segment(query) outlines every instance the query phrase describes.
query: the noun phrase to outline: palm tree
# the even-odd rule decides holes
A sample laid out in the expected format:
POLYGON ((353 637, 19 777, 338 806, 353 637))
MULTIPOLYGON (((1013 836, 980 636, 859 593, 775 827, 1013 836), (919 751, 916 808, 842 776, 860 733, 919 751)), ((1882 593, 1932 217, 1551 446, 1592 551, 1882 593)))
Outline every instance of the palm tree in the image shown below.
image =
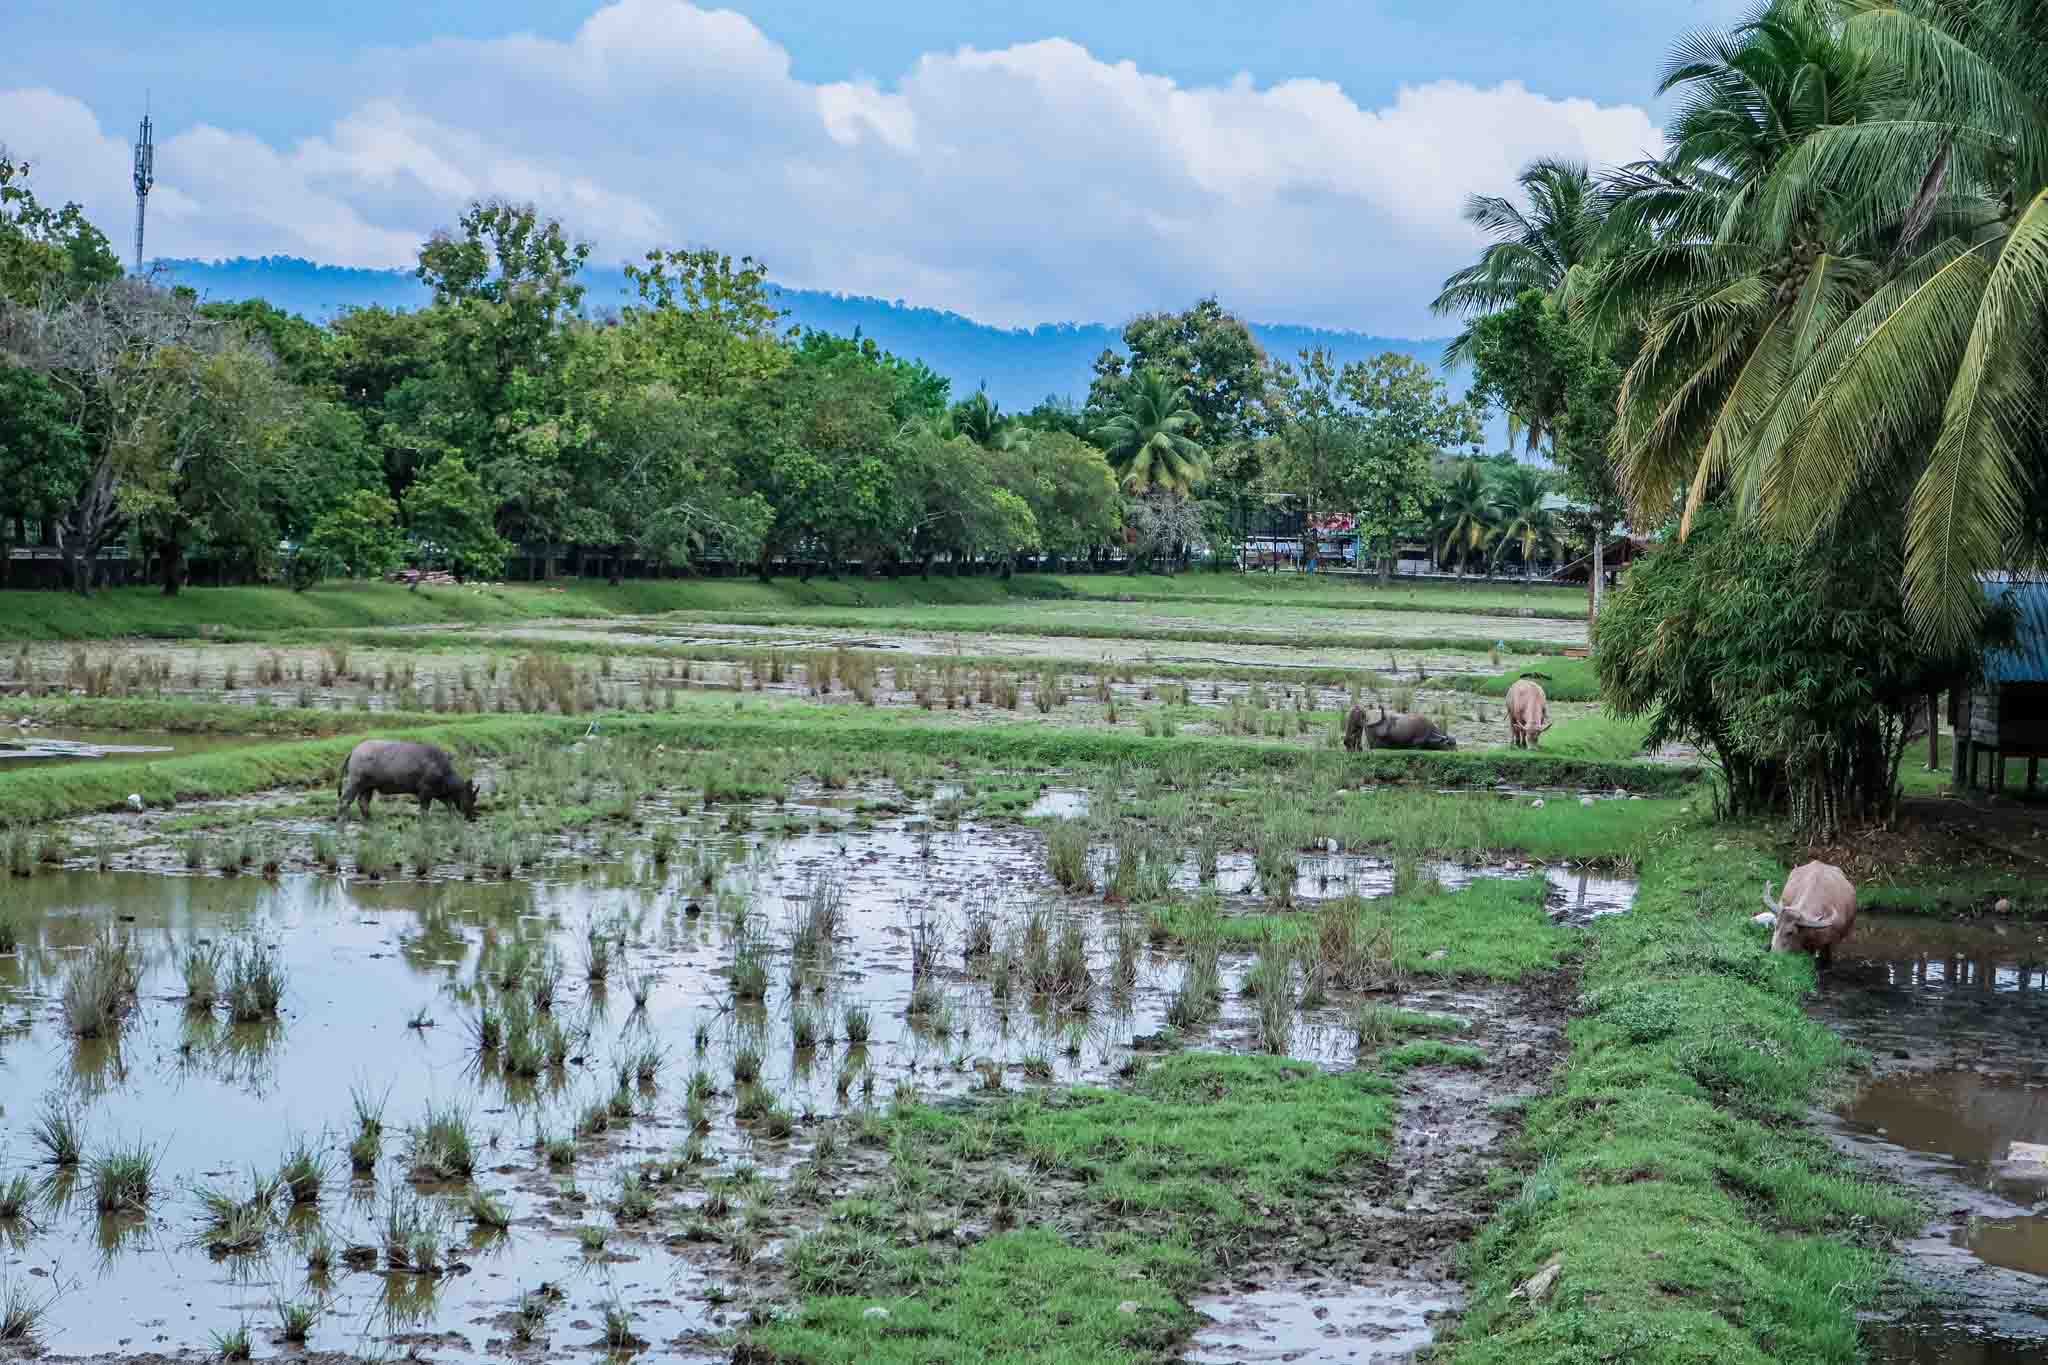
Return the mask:
POLYGON ((1875 496, 1905 503, 1905 600, 1910 619, 1929 643, 1954 646, 1973 636, 1985 606, 1978 575, 1993 568, 2038 566, 2048 554, 2048 521, 2040 513, 2048 394, 2048 35, 2040 0, 1835 0, 1784 0, 1728 41, 1704 41, 1674 65, 1668 82, 1687 87, 1671 158, 1616 178, 1617 223, 1634 210, 1658 239, 1601 279, 1602 303, 1640 311, 1647 342, 1622 391, 1616 450, 1637 516, 1649 520, 1676 488, 1689 487, 1687 514, 1722 487, 1784 535, 1815 536, 1875 496))
POLYGON ((1511 546, 1520 550, 1525 570, 1532 568, 1540 553, 1547 552, 1554 556, 1562 540, 1555 513, 1542 505, 1549 490, 1543 475, 1532 466, 1518 464, 1505 472, 1494 485, 1492 507, 1496 539, 1493 561, 1495 566, 1511 546))
POLYGON ((1147 369, 1140 372, 1124 392, 1120 411, 1090 433, 1129 492, 1142 494, 1155 490, 1184 495, 1204 476, 1204 454, 1192 435, 1198 424, 1185 390, 1177 387, 1155 370, 1147 369))
POLYGON ((1486 563, 1483 552, 1493 537, 1493 493, 1474 462, 1466 461, 1446 485, 1438 513, 1439 561, 1456 556, 1459 576, 1463 577, 1470 561, 1476 554, 1486 563))
MULTIPOLYGON (((1481 195, 1469 197, 1463 213, 1466 220, 1494 239, 1482 252, 1477 262, 1448 276, 1431 306, 1434 313, 1466 315, 1496 311, 1511 306, 1526 290, 1535 289, 1562 302, 1601 250, 1604 234, 1604 205, 1593 177, 1583 163, 1545 158, 1528 163, 1517 180, 1530 206, 1526 212, 1509 198, 1481 195)), ((1464 359, 1470 333, 1459 335, 1446 350, 1447 363, 1464 359)), ((1532 431, 1530 445, 1533 450, 1537 435, 1532 431)))
POLYGON ((948 414, 954 430, 985 449, 1006 449, 1011 432, 1010 420, 1003 415, 997 402, 988 397, 984 388, 954 406, 948 414))
POLYGON ((1676 488, 1688 488, 1681 535, 1704 500, 1743 474, 1737 458, 1757 442, 1783 438, 1769 429, 1789 377, 1830 343, 1840 344, 1844 322, 1871 297, 1885 243, 1837 210, 1837 200, 1816 185, 1774 192, 1782 169, 1819 131, 1872 116, 1891 88, 1886 78, 1830 25, 1817 0, 1785 0, 1728 34, 1696 34, 1679 42, 1658 89, 1678 96, 1665 158, 1621 168, 1605 177, 1609 237, 1634 240, 1604 260, 1580 299, 1581 314, 1608 324, 1635 323, 1643 340, 1621 388, 1615 446, 1621 479, 1641 520, 1656 521, 1676 488))
POLYGON ((1836 124, 1816 133, 1780 173, 1786 200, 1803 180, 1823 178, 1863 231, 1892 245, 1885 283, 1841 328, 1846 338, 1816 353, 1788 386, 1788 437, 1755 453, 1763 508, 1770 523, 1794 533, 1827 527, 1875 493, 1905 500, 1905 606, 1919 634, 1935 645, 1957 645, 1973 637, 1986 607, 1978 576, 1989 570, 2040 566, 2048 546, 2039 500, 2047 492, 2048 424, 2048 27, 2040 0, 1859 0, 1842 24, 1842 42, 1875 65, 1900 73, 1906 94, 1882 120, 1836 124))

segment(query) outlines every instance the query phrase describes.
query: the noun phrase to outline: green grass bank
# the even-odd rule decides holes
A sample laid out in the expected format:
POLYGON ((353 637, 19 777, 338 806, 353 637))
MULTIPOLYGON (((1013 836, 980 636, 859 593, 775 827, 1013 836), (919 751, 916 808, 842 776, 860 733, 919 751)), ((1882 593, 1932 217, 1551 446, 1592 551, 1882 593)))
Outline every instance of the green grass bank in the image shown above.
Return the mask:
POLYGON ((613 586, 595 578, 461 587, 424 586, 415 592, 393 584, 335 581, 296 594, 281 587, 190 587, 171 599, 149 586, 104 590, 87 597, 56 591, 0 590, 0 639, 77 640, 123 637, 182 639, 217 630, 227 638, 259 638, 270 633, 401 626, 512 623, 548 618, 599 619, 677 612, 765 613, 786 625, 788 612, 827 613, 835 609, 989 606, 1051 599, 1201 603, 1493 615, 1523 612, 1546 619, 1583 619, 1583 604, 1571 590, 1394 586, 1384 590, 1363 581, 1298 577, 1198 573, 1177 575, 1023 575, 1012 577, 776 580, 768 584, 741 578, 632 579, 613 586))
POLYGON ((1848 1047, 1800 1008, 1814 978, 1807 958, 1771 955, 1747 918, 1757 888, 1783 871, 1754 838, 1721 831, 1727 851, 1714 853, 1695 832, 1660 847, 1646 863, 1635 911, 1601 922, 1583 959, 1581 1015, 1568 1027, 1569 1055, 1552 1095, 1531 1107, 1520 1145, 1527 1166, 1470 1252, 1473 1299, 1446 1357, 1460 1365, 1578 1365, 1604 1359, 1658 1365, 1738 1365, 1859 1360, 1857 1310, 1875 1299, 1888 1262, 1885 1242, 1918 1226, 1918 1210, 1888 1187, 1861 1176, 1803 1123, 1808 1111, 1855 1061, 1848 1047), (1561 1269, 1547 1298, 1532 1304, 1512 1291, 1556 1259, 1561 1269))

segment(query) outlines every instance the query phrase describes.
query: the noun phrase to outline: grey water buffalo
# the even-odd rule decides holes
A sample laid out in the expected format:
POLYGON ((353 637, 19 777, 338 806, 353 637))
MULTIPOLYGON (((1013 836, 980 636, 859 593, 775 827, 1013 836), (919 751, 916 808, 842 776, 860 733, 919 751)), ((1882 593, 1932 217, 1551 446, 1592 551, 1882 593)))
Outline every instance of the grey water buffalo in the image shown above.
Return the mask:
POLYGON ((1513 683, 1507 691, 1506 706, 1512 746, 1518 748, 1540 747, 1540 736, 1550 725, 1547 708, 1547 696, 1541 684, 1532 676, 1525 675, 1513 683))
POLYGON ((1454 739, 1442 731, 1426 717, 1415 714, 1388 715, 1381 705, 1377 719, 1368 720, 1362 705, 1355 705, 1347 717, 1345 732, 1345 747, 1356 752, 1362 744, 1368 748, 1452 750, 1457 747, 1454 739))
POLYGON ((1773 952, 1814 952, 1823 964, 1831 961, 1834 946, 1848 939, 1857 914, 1855 887, 1838 866, 1811 860, 1792 871, 1785 882, 1782 900, 1775 900, 1767 883, 1763 897, 1765 908, 1776 916, 1771 945, 1773 952))
POLYGON ((351 801, 359 802, 362 817, 368 819, 371 797, 377 794, 415 796, 424 814, 437 799, 458 810, 468 819, 475 820, 478 791, 476 783, 463 778, 447 753, 438 747, 410 741, 364 740, 352 750, 341 772, 337 820, 343 818, 351 801))

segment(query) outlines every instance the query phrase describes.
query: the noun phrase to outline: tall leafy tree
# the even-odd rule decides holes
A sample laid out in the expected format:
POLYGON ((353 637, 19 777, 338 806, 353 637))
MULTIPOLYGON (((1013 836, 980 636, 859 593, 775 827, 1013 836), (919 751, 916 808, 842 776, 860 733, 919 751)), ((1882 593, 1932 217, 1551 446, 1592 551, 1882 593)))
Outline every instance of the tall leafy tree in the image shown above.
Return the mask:
POLYGON ((501 571, 510 548, 495 530, 495 501, 481 479, 459 455, 448 455, 426 470, 409 491, 402 509, 411 531, 429 548, 445 556, 458 576, 493 577, 501 571))
POLYGON ((1128 491, 1139 495, 1155 490, 1170 494, 1187 494, 1204 475, 1204 451, 1193 435, 1200 421, 1185 392, 1160 370, 1142 370, 1121 394, 1118 408, 1091 434, 1128 491))
MULTIPOLYGON (((1562 304, 1575 286, 1583 288, 1586 273, 1601 253, 1606 232, 1605 205, 1599 186, 1585 163, 1544 157, 1528 164, 1516 179, 1526 208, 1506 196, 1471 195, 1462 211, 1465 220, 1491 239, 1474 264, 1454 272, 1444 282, 1431 307, 1437 314, 1470 316, 1502 310, 1532 289, 1562 304)), ((1469 328, 1447 347, 1447 363, 1467 358, 1471 335, 1469 328)), ((1540 425, 1523 421, 1532 450, 1544 432, 1540 425)))
POLYGON ((1532 567, 1542 555, 1557 555, 1563 540, 1556 514, 1543 504, 1550 491, 1541 473, 1531 466, 1519 465, 1505 472, 1496 484, 1493 493, 1493 516, 1496 545, 1493 561, 1497 564, 1510 547, 1518 551, 1525 566, 1532 567))
POLYGON ((1574 519, 1590 543, 1589 616, 1597 616, 1604 591, 1606 541, 1625 511, 1625 500, 1609 452, 1622 371, 1605 347, 1591 338, 1585 325, 1575 325, 1553 301, 1531 289, 1510 307, 1475 321, 1469 334, 1474 379, 1467 397, 1531 415, 1529 422, 1545 431, 1547 453, 1563 473, 1562 488, 1575 507, 1574 519))
POLYGON ((1443 561, 1455 559, 1461 578, 1475 556, 1490 568, 1490 563, 1484 553, 1494 536, 1494 503, 1491 491, 1476 462, 1464 461, 1459 464, 1455 474, 1445 485, 1437 513, 1438 556, 1443 561))
POLYGON ((1127 324, 1122 335, 1128 356, 1106 350, 1097 360, 1087 406, 1098 426, 1126 408, 1129 396, 1148 371, 1162 375, 1169 386, 1182 391, 1194 421, 1186 435, 1210 452, 1244 443, 1273 429, 1274 418, 1269 406, 1267 358, 1246 324, 1223 308, 1215 297, 1206 297, 1182 313, 1146 313, 1127 324))
POLYGON ((1788 379, 1823 351, 1850 343, 1892 244, 1842 208, 1841 198, 1819 183, 1781 200, 1781 211, 1764 211, 1776 177, 1815 135, 1832 126, 1861 124, 1883 112, 1896 84, 1833 26, 1823 0, 1783 0, 1728 33, 1696 33, 1678 43, 1658 89, 1675 97, 1666 157, 1621 168, 1609 177, 1610 223, 1639 236, 1604 262, 1586 305, 1589 315, 1638 324, 1643 339, 1619 390, 1616 446, 1623 482, 1642 520, 1658 520, 1675 486, 1686 490, 1682 534, 1705 501, 1735 479, 1739 496, 1754 497, 1757 468, 1745 452, 1781 441, 1788 379))
POLYGON ((121 277, 122 268, 105 235, 87 219, 76 202, 53 208, 40 202, 28 183, 30 166, 0 153, 0 300, 33 307, 49 295, 72 297, 121 277))
POLYGON ((62 396, 46 376, 28 368, 0 363, 0 557, 14 545, 30 541, 29 525, 54 518, 87 476, 91 462, 85 437, 72 420, 62 396))
POLYGON ((498 501, 497 531, 508 538, 550 538, 563 529, 572 510, 567 452, 579 435, 563 426, 567 399, 561 384, 572 341, 569 332, 585 290, 578 278, 591 250, 588 243, 572 240, 559 221, 545 218, 535 208, 492 201, 471 204, 452 233, 439 231, 421 248, 417 276, 434 290, 430 321, 436 365, 427 380, 431 391, 414 395, 412 426, 426 434, 429 458, 439 451, 460 451, 498 501))
POLYGON ((1770 225, 1799 224, 1822 195, 1850 231, 1883 245, 1884 280, 1794 372, 1769 423, 1744 449, 1742 483, 1757 488, 1769 522, 1788 535, 1852 524, 1877 498, 1905 508, 1904 603, 1908 617, 1924 639, 1949 646, 1972 639, 1987 611, 1978 576, 1988 570, 2039 567, 2048 553, 2048 237, 2048 29, 2034 0, 1902 0, 1845 5, 1839 41, 1857 59, 1896 83, 1882 118, 1828 120, 1779 168, 1760 214, 1770 225))
POLYGON ((194 545, 204 545, 217 555, 238 554, 260 565, 273 555, 279 532, 265 493, 271 482, 271 467, 282 459, 298 395, 276 372, 270 357, 236 335, 207 348, 171 347, 158 351, 148 362, 161 371, 161 401, 144 431, 118 448, 119 502, 158 554, 164 595, 180 591, 186 554, 194 545))

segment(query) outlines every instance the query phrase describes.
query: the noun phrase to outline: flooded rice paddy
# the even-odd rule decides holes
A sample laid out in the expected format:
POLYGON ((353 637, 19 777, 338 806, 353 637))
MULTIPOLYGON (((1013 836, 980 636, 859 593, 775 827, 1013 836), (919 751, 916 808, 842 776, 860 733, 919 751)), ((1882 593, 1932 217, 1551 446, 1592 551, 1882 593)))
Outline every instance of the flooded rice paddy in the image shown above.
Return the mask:
MULTIPOLYGON (((1466 747, 1499 745, 1508 737, 1503 703, 1465 690, 1477 679, 1544 666, 1542 659, 1418 649, 1316 651, 1306 666, 1301 649, 1224 646, 1230 656, 1138 647, 1132 641, 996 636, 971 640, 956 634, 847 636, 842 632, 709 627, 678 635, 656 622, 625 629, 614 623, 547 623, 479 632, 440 626, 403 633, 432 648, 219 644, 118 646, 95 651, 55 645, 22 645, 6 666, 7 686, 34 694, 113 695, 213 701, 258 707, 356 711, 515 712, 673 709, 681 698, 706 691, 839 701, 887 709, 920 709, 935 718, 968 725, 1028 719, 1040 724, 1115 728, 1150 734, 1243 734, 1335 744, 1343 715, 1357 698, 1426 714, 1466 747), (1178 677, 1174 668, 1228 671, 1351 670, 1361 687, 1241 677, 1178 677), (577 644, 574 655, 552 654, 549 645, 577 644), (617 654, 596 649, 609 640, 621 643, 617 654)), ((1552 701, 1553 724, 1586 714, 1587 704, 1552 701)))
POLYGON ((2048 1363, 2048 1170, 2022 1144, 2048 1144, 2048 1068, 2038 1044, 2048 1033, 2048 931, 2038 924, 1994 922, 1951 924, 1888 916, 1863 917, 1824 984, 1818 1011, 1872 1055, 1873 1075, 1827 1123, 1838 1145, 1925 1193, 1933 1208, 1930 1223, 1904 1250, 1907 1283, 1944 1301, 1944 1311, 1873 1327, 1872 1350, 1883 1361, 2014 1365, 2048 1363))
MULTIPOLYGON (((313 1314, 313 1346, 376 1356, 418 1349, 441 1359, 499 1359, 516 1345, 521 1306, 545 1291, 549 1344, 571 1352, 601 1349, 610 1311, 664 1359, 722 1359, 747 1316, 789 1303, 788 1248, 873 1172, 846 1149, 863 1116, 902 1094, 925 1099, 1117 1078, 1166 1033, 1188 956, 1125 907, 1063 893, 1048 874, 1044 829, 932 818, 956 794, 797 789, 724 812, 642 807, 679 836, 664 862, 641 844, 604 857, 585 834, 541 839, 516 878, 487 878, 442 857, 370 878, 348 863, 321 872, 314 841, 332 818, 317 794, 300 814, 248 813, 285 847, 273 877, 182 859, 170 821, 206 819, 206 806, 77 822, 121 838, 114 871, 83 855, 6 887, 20 943, 0 960, 0 1189, 24 1181, 24 1207, 0 1223, 12 1289, 43 1306, 42 1340, 64 1356, 207 1351, 236 1330, 284 1346, 288 1314, 313 1314), (133 972, 133 1002, 97 1036, 78 1037, 72 999, 113 944, 133 972), (1086 997, 1036 995, 1019 974, 1030 936, 1078 945, 1086 997), (100 1199, 106 1158, 133 1151, 150 1170, 146 1200, 100 1199), (247 963, 282 985, 273 1010, 248 1009, 225 983, 247 963), (82 1162, 58 1165, 41 1133, 76 1125, 82 1162), (194 999, 193 963, 213 961, 225 1000, 194 999), (466 1155, 448 1155, 451 1118, 466 1155)), ((1395 1138, 1400 1191, 1361 1189, 1355 1216, 1377 1231, 1346 1252, 1347 1282, 1309 1281, 1274 1265, 1204 1306, 1194 1359, 1379 1359, 1429 1338, 1433 1317, 1458 1306, 1454 1252, 1475 1225, 1456 1195, 1501 1135, 1489 1104, 1542 1084, 1562 1019, 1513 992, 1428 985, 1403 992, 1401 1004, 1450 1018, 1487 1051, 1489 1072, 1411 1078, 1395 1138)), ((1328 849, 1297 858, 1291 894, 1306 909, 1339 896, 1384 897, 1402 874, 1385 857, 1328 849)), ((1180 1040, 1201 1048, 1259 1051, 1262 1022, 1244 990, 1252 952, 1220 952, 1221 1010, 1180 1040)), ((1335 993, 1288 1023, 1285 1051, 1334 1069, 1356 1063, 1349 998, 1335 993)), ((1628 908, 1634 885, 1584 868, 1544 868, 1552 919, 1567 925, 1628 908)), ((1225 916, 1265 905, 1254 855, 1222 850, 1210 875, 1187 853, 1165 875, 1177 891, 1210 882, 1225 916)), ((1525 863, 1422 868, 1449 887, 1533 872, 1525 863)), ((1086 856, 1104 882, 1116 849, 1099 842, 1086 856)), ((409 809, 385 805, 382 828, 417 828, 409 809)))

